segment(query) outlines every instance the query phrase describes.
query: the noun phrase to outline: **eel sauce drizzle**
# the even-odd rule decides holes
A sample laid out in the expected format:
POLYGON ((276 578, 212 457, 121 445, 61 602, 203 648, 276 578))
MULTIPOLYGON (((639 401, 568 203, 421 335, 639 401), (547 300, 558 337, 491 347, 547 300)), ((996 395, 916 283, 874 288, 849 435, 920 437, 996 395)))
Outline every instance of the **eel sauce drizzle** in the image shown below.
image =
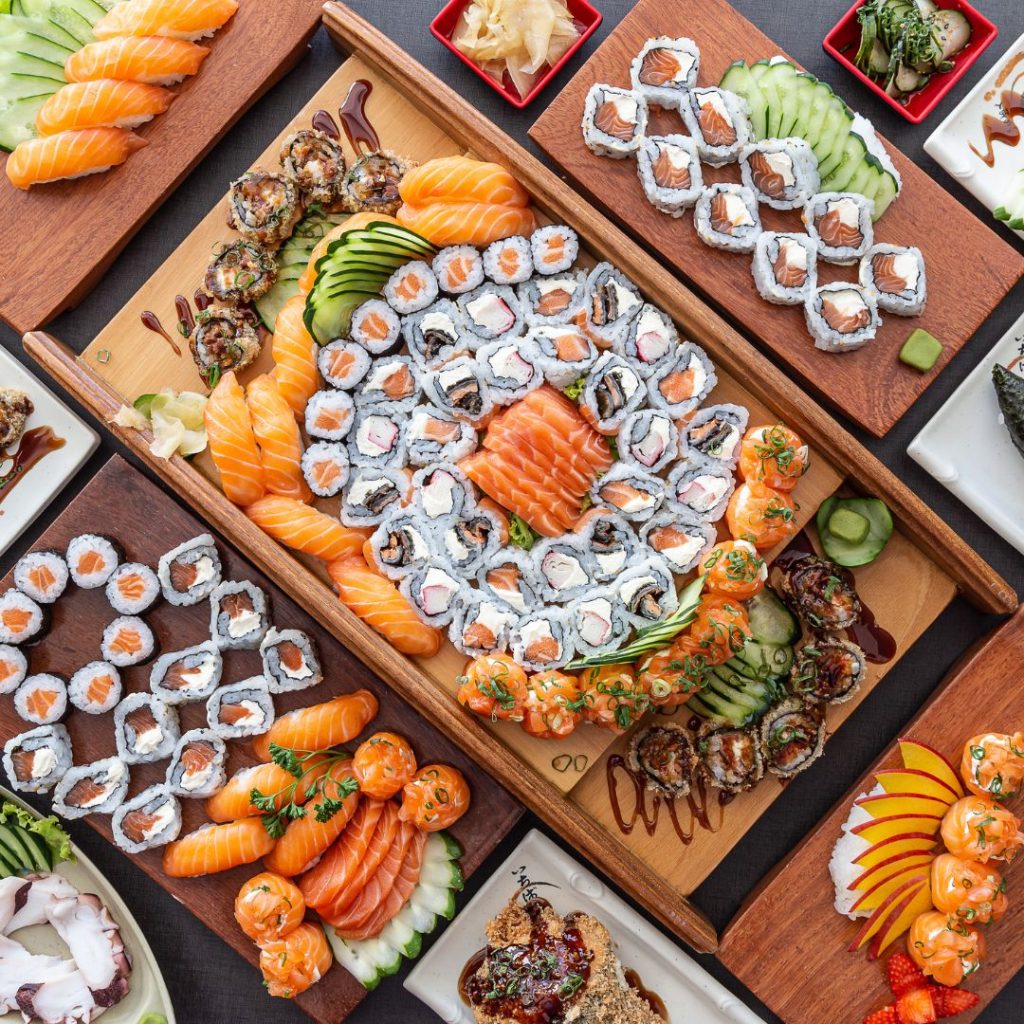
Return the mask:
POLYGON ((0 476, 0 505, 4 501, 30 470, 49 454, 64 447, 67 442, 55 434, 51 427, 43 426, 24 432, 17 447, 13 452, 0 454, 0 465, 10 464, 9 469, 0 476))
MULTIPOLYGON (((994 147, 997 142, 1013 149, 1021 142, 1022 133, 1013 119, 1024 116, 1024 71, 1016 75, 1008 88, 1003 88, 1000 95, 998 116, 987 113, 983 115, 982 124, 986 149, 984 153, 971 142, 968 147, 988 166, 994 167, 996 157, 994 147)), ((995 88, 985 95, 987 100, 994 98, 996 91, 1004 86, 1011 73, 1024 59, 1024 51, 1016 54, 1001 70, 995 82, 995 88)))

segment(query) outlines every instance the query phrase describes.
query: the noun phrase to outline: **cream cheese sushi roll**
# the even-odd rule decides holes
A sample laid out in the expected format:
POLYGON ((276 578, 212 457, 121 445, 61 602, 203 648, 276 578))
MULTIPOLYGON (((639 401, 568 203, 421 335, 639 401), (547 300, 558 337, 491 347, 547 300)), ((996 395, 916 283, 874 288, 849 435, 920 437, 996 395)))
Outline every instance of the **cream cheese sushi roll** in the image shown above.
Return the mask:
POLYGON ((779 210, 789 210, 804 206, 810 198, 819 191, 820 183, 817 159, 809 144, 804 139, 802 138, 768 139, 749 144, 741 151, 740 164, 742 182, 754 195, 757 201, 779 210))
POLYGON ((457 419, 463 420, 475 426, 486 418, 494 408, 494 399, 486 382, 481 367, 475 359, 468 356, 463 356, 451 360, 437 369, 428 371, 424 377, 424 390, 429 400, 438 408, 457 419))
POLYGON ((455 462, 471 454, 476 450, 478 441, 477 432, 470 424, 432 406, 422 405, 415 408, 403 422, 403 432, 408 461, 411 465, 421 467, 441 461, 455 462))
POLYGON ((210 596, 211 607, 210 630, 212 642, 221 649, 252 650, 259 647, 270 626, 267 597, 263 590, 246 580, 222 582, 210 596))
POLYGON ((816 286, 817 280, 817 244, 806 233, 765 231, 757 238, 752 263, 752 275, 759 294, 768 301, 776 304, 799 305, 804 303, 816 286))
POLYGON ((161 595, 161 585, 156 573, 143 563, 122 563, 112 575, 106 586, 106 597, 114 611, 122 615, 139 615, 149 610, 161 595))
POLYGON ((704 401, 717 385, 717 377, 713 364, 703 349, 694 343, 688 341, 681 344, 670 358, 660 363, 647 383, 649 401, 651 406, 666 412, 674 418, 687 417, 704 401))
POLYGON ((262 676, 256 676, 219 688, 210 697, 206 706, 207 722, 210 729, 224 739, 238 739, 262 734, 268 731, 275 719, 275 709, 266 678, 262 676))
POLYGON ((633 90, 645 96, 649 103, 667 110, 678 110, 688 91, 696 86, 700 64, 700 52, 695 42, 688 37, 672 38, 665 35, 647 40, 631 64, 630 75, 633 90))
POLYGON ((595 84, 589 91, 585 100, 581 126, 585 143, 591 151, 598 155, 619 159, 625 159, 635 154, 647 129, 648 114, 647 99, 639 92, 601 84, 595 84))
POLYGON ((1 644, 0 649, 0 694, 12 694, 24 680, 28 673, 28 660, 23 651, 16 647, 8 644, 1 644))
POLYGON ((340 442, 317 441, 308 445, 302 456, 301 465, 304 478, 311 491, 318 497, 327 498, 333 497, 340 493, 348 480, 350 471, 350 462, 346 446, 340 442))
POLYGON ((683 574, 690 572, 698 566, 706 554, 717 542, 717 530, 707 522, 702 522, 695 516, 685 516, 679 512, 665 511, 657 514, 641 526, 640 537, 650 550, 665 561, 674 573, 683 574))
POLYGON ((94 661, 77 670, 72 676, 68 686, 69 699, 76 708, 85 713, 96 715, 106 713, 118 705, 123 693, 123 685, 120 674, 115 666, 105 661, 94 661))
POLYGON ((381 355, 387 353, 398 344, 401 326, 401 318, 388 303, 381 299, 370 299, 359 306, 352 314, 350 329, 350 336, 352 340, 364 346, 371 355, 381 355))
POLYGON ((595 482, 590 493, 594 505, 606 506, 630 522, 642 522, 650 518, 662 504, 665 494, 665 484, 660 478, 637 467, 619 463, 595 482))
POLYGON ((79 588, 86 589, 95 589, 105 586, 110 577, 121 561, 122 553, 119 545, 108 537, 92 534, 77 536, 69 542, 66 554, 66 559, 72 579, 79 588))
POLYGON ((7 778, 13 788, 21 792, 42 793, 49 792, 73 764, 72 743, 67 730, 62 724, 41 726, 16 735, 6 742, 3 749, 3 763, 7 778))
POLYGON ((691 418, 682 436, 689 453, 720 462, 734 468, 739 458, 740 444, 749 419, 749 412, 743 407, 731 404, 719 404, 704 407, 691 418))
POLYGON ((431 265, 441 290, 450 295, 459 295, 473 290, 484 282, 485 274, 482 256, 473 245, 458 245, 442 248, 434 258, 431 265))
POLYGON ((589 372, 580 398, 580 411, 594 429, 603 434, 617 434, 627 416, 645 402, 647 394, 644 382, 637 372, 627 361, 613 352, 607 352, 601 356, 589 372))
POLYGON ((696 457, 680 463, 671 471, 666 481, 669 507, 691 514, 706 522, 716 522, 724 515, 730 498, 736 486, 733 469, 726 463, 701 457, 696 457))
POLYGON ((12 588, 0 596, 0 643, 12 646, 24 646, 33 644, 42 639, 50 624, 50 615, 47 606, 41 606, 30 597, 12 588))
POLYGON ((179 607, 192 606, 205 601, 221 581, 222 569, 220 557, 213 537, 208 534, 202 534, 182 544, 163 555, 159 561, 157 573, 160 582, 162 594, 169 604, 179 607))
POLYGON ((664 136, 648 136, 641 142, 637 154, 637 171, 646 198, 656 209, 673 217, 680 217, 695 204, 703 189, 703 176, 696 142, 692 137, 676 134, 664 136))
MULTIPOLYGON (((207 641, 182 650, 161 655, 153 665, 150 675, 150 689, 155 697, 168 706, 207 699, 219 685, 222 677, 223 667, 222 655, 217 645, 212 641, 207 641)), ((138 695, 130 694, 117 710, 127 701, 138 695)))
POLYGON ((120 616, 108 625, 103 632, 100 650, 102 659, 118 668, 123 668, 145 663, 153 657, 157 649, 156 639, 149 625, 138 616, 120 616))
POLYGON ((201 798, 211 796, 223 788, 227 778, 225 768, 227 749, 224 740, 211 729, 194 729, 183 734, 176 743, 166 775, 166 784, 169 791, 177 796, 189 798, 201 798))
POLYGON ((473 657, 507 649, 510 629, 518 620, 518 614, 505 603, 481 591, 469 592, 460 603, 449 629, 449 639, 459 652, 469 657, 473 657))
POLYGON ((68 566, 63 555, 55 551, 35 551, 25 555, 16 563, 13 573, 13 580, 16 588, 40 605, 49 605, 54 603, 65 593, 70 577, 68 566))
POLYGON ((165 784, 161 783, 149 787, 121 805, 113 814, 111 825, 114 843, 128 854, 137 854, 156 847, 168 844, 178 837, 181 827, 181 807, 176 797, 170 793, 165 784))
POLYGON ((512 653, 516 661, 529 671, 540 672, 563 667, 571 661, 575 651, 565 611, 555 608, 548 608, 522 616, 510 630, 510 641, 512 653))
POLYGON ((438 558, 433 564, 403 578, 400 584, 400 591, 412 607, 416 615, 426 624, 433 627, 442 627, 450 624, 461 601, 462 596, 470 592, 468 584, 464 583, 453 569, 438 558))
POLYGON ((665 560, 655 556, 623 573, 615 583, 615 592, 622 603, 627 621, 639 630, 662 620, 678 608, 678 597, 672 572, 665 560))
POLYGON ((603 654, 617 649, 625 642, 631 630, 623 604, 615 590, 609 587, 596 587, 589 590, 567 608, 567 620, 576 650, 579 654, 587 657, 603 654))
POLYGON ((611 583, 633 560, 639 548, 637 537, 625 516, 606 507, 597 506, 587 512, 574 529, 588 554, 588 572, 594 581, 603 584, 611 583))
POLYGON ((714 87, 690 89, 680 104, 679 109, 690 135, 695 141, 701 161, 715 167, 735 162, 752 136, 747 103, 743 98, 727 90, 714 87))
POLYGON ((275 694, 303 690, 317 685, 324 679, 315 642, 305 633, 296 629, 277 629, 272 627, 261 645, 260 650, 264 673, 270 692, 275 694))
POLYGON ((354 400, 348 392, 334 389, 319 391, 313 394, 307 403, 304 416, 306 432, 309 437, 323 440, 338 441, 345 439, 351 430, 355 416, 354 400))
POLYGON ((362 407, 356 411, 354 422, 348 441, 349 458, 352 463, 365 466, 391 467, 400 468, 406 465, 407 459, 401 424, 407 413, 399 407, 393 407, 391 403, 380 403, 362 407))
POLYGON ((541 276, 560 275, 568 271, 575 264, 579 251, 579 243, 577 233, 565 224, 553 224, 540 227, 530 237, 531 254, 535 272, 541 276))
POLYGON ((551 276, 536 276, 522 283, 516 291, 528 328, 553 324, 565 324, 575 314, 579 312, 583 300, 584 288, 587 275, 581 270, 568 270, 551 276))
POLYGON ((755 247, 756 239, 763 232, 756 198, 747 186, 731 183, 716 183, 704 189, 697 201, 694 212, 694 223, 698 236, 709 246, 735 252, 751 252, 755 247))
POLYGON ((584 307, 578 323, 584 331, 599 347, 606 348, 623 338, 632 320, 638 315, 643 304, 643 300, 636 285, 609 263, 603 261, 594 267, 587 279, 584 295, 584 307))
POLYGON ((393 580, 398 580, 426 565, 436 556, 435 545, 436 529, 432 533, 426 529, 415 514, 399 510, 385 518, 370 538, 370 547, 375 564, 382 574, 393 580))
POLYGON ((409 356, 391 356, 376 359, 363 380, 354 391, 356 404, 374 404, 387 402, 392 407, 407 410, 415 406, 421 394, 420 369, 409 356))
POLYGON ((502 524, 496 513, 486 508, 474 506, 446 518, 437 523, 434 531, 441 554, 450 566, 463 576, 470 575, 478 569, 484 559, 493 555, 501 545, 502 524))
POLYGON ((114 710, 114 726, 118 755, 128 765, 156 762, 170 756, 180 736, 180 731, 177 712, 158 697, 152 694, 138 692, 127 695, 114 710))
POLYGON ((656 473, 665 468, 676 459, 679 453, 679 433, 671 416, 666 412, 655 409, 643 409, 629 414, 624 421, 618 437, 618 449, 620 460, 627 465, 633 465, 651 473, 656 473))
POLYGON ((525 325, 522 312, 514 289, 506 285, 487 283, 459 297, 457 305, 469 334, 463 340, 468 339, 473 349, 488 341, 521 334, 525 325))
POLYGON ((284 174, 271 173, 261 170, 255 170, 244 174, 230 184, 228 196, 228 224, 246 239, 259 243, 273 251, 291 235, 302 214, 302 203, 298 188, 294 180, 284 174))
POLYGON ((476 491, 474 486, 456 465, 449 463, 439 463, 422 468, 413 476, 412 487, 414 504, 427 520, 441 520, 453 515, 458 515, 475 507, 476 491))
POLYGON ((927 299, 927 288, 924 260, 919 248, 876 244, 860 259, 859 278, 861 286, 874 294, 879 310, 903 316, 915 316, 923 313, 927 299))
POLYGON ((385 285, 384 297, 396 312, 404 316, 422 310, 436 301, 439 293, 439 283, 431 266, 423 261, 413 261, 398 268, 385 285))
POLYGON ((484 375, 484 379, 495 403, 499 405, 508 405, 522 398, 544 382, 544 376, 538 364, 539 353, 529 340, 522 338, 507 338, 485 344, 477 351, 476 360, 484 375))
POLYGON ((825 351, 838 353, 856 350, 873 340, 881 322, 874 294, 858 285, 840 281, 818 287, 808 298, 804 307, 806 323, 816 347, 825 351))
POLYGON ((317 356, 317 363, 320 374, 332 388, 348 391, 354 390, 370 370, 373 360, 370 354, 363 346, 345 339, 337 339, 321 347, 317 356))
POLYGON ((539 599, 540 585, 537 579, 535 562, 529 553, 519 549, 504 549, 484 559, 484 563, 477 572, 476 579, 479 585, 479 593, 492 596, 520 615, 535 607, 539 599))
POLYGON ((547 381, 559 389, 565 389, 588 374, 598 360, 598 351, 593 341, 580 332, 576 326, 567 323, 541 325, 531 328, 525 338, 537 353, 537 363, 547 381))
POLYGON ((17 713, 24 721, 39 725, 52 725, 59 721, 66 713, 68 697, 66 681, 61 677, 51 673, 41 673, 28 676, 14 693, 14 706, 17 713))
POLYGON ((352 465, 348 483, 343 488, 340 518, 344 525, 352 527, 373 527, 378 525, 389 512, 403 504, 409 489, 409 476, 403 469, 378 466, 352 465))
POLYGON ((615 345, 615 350, 627 360, 645 380, 667 368, 679 351, 679 335, 674 323, 663 311, 650 304, 644 304, 638 315, 632 322, 622 342, 615 345))
POLYGON ((541 586, 541 596, 548 602, 563 603, 572 601, 594 585, 589 570, 586 541, 578 537, 569 536, 560 538, 546 538, 533 546, 532 553, 536 567, 536 574, 541 586))
POLYGON ((482 258, 485 273, 488 279, 500 285, 513 285, 526 281, 534 272, 530 240, 522 236, 511 236, 491 243, 484 251, 482 258))
POLYGON ((858 193, 846 193, 830 192, 816 194, 809 199, 802 216, 806 231, 817 245, 819 258, 828 262, 843 265, 855 264, 866 254, 873 244, 873 225, 874 201, 858 193))
POLYGON ((403 318, 402 336, 414 360, 425 369, 437 368, 448 361, 459 352, 466 350, 470 347, 469 341, 463 342, 463 335, 468 333, 465 328, 462 316, 453 300, 442 298, 420 312, 403 318))
POLYGON ((67 820, 77 819, 92 814, 112 814, 124 801, 130 782, 129 767, 118 757, 108 757, 89 764, 70 767, 57 784, 53 794, 53 808, 56 813, 67 820))

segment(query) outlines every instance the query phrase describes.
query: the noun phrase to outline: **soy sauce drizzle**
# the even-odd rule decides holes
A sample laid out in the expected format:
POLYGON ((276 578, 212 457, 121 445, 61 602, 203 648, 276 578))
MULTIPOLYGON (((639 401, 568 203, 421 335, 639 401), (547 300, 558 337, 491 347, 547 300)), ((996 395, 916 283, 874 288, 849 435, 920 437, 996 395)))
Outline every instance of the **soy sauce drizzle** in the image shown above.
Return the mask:
POLYGON ((353 149, 359 154, 361 144, 365 144, 372 153, 380 150, 380 140, 367 116, 365 108, 366 102, 373 89, 372 83, 364 79, 359 79, 351 84, 345 99, 339 109, 339 116, 342 127, 353 149))
POLYGON ((332 138, 336 140, 340 139, 340 133, 336 122, 330 112, 324 109, 319 109, 312 115, 311 125, 314 130, 322 132, 332 138))
POLYGON ((159 318, 152 311, 146 310, 141 314, 140 319, 143 326, 162 337, 170 346, 176 355, 180 357, 182 352, 179 346, 164 328, 159 318))
POLYGON ((18 446, 13 452, 0 453, 0 466, 10 462, 11 466, 0 478, 0 505, 4 501, 29 471, 45 457, 65 446, 66 441, 55 434, 50 426, 44 426, 25 431, 18 446))
POLYGON ((178 320, 179 330, 183 336, 188 337, 193 331, 195 326, 195 322, 191 307, 187 298, 182 295, 175 296, 175 307, 178 320))
MULTIPOLYGON (((995 167, 995 146, 997 142, 1014 149, 1021 141, 1022 134, 1015 122, 1014 118, 1024 116, 1024 94, 1020 90, 1020 84, 1024 76, 1024 72, 1015 77, 1009 89, 1002 90, 999 104, 1000 112, 998 116, 986 113, 982 120, 982 129, 984 134, 986 150, 983 154, 973 143, 969 143, 969 147, 988 167, 995 167)), ((1024 54, 1018 54, 1016 59, 1024 58, 1024 54)))

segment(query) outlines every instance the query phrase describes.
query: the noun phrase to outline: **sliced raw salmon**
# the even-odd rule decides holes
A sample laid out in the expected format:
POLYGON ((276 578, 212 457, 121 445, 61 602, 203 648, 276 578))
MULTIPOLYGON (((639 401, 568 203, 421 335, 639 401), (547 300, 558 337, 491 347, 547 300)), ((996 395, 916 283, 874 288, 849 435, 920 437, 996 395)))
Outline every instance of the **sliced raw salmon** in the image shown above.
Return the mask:
POLYGON ((536 226, 536 218, 531 208, 468 202, 464 203, 431 202, 422 206, 407 204, 401 207, 397 215, 400 222, 438 246, 465 244, 484 246, 494 241, 514 235, 531 235, 536 226))
POLYGON ((250 802, 254 789, 266 796, 274 796, 274 809, 279 810, 290 799, 301 806, 305 801, 306 789, 326 772, 329 763, 320 761, 321 767, 307 761, 305 766, 308 770, 301 784, 291 790, 295 777, 274 763, 259 764, 240 769, 218 793, 208 799, 205 804, 206 815, 213 821, 222 823, 245 817, 253 817, 263 813, 250 802))
POLYGON ((409 204, 422 204, 441 201, 467 203, 483 203, 525 207, 530 201, 529 195, 509 171, 495 163, 477 161, 464 156, 452 156, 430 160, 407 172, 398 188, 403 202, 409 204))
POLYGON ((194 877, 226 870, 255 861, 271 853, 276 842, 268 834, 259 818, 245 818, 230 823, 207 825, 168 845, 163 854, 163 870, 171 878, 194 877))
POLYGON ((369 531, 343 527, 337 520, 295 499, 276 495, 267 495, 248 505, 245 509, 246 515, 258 526, 280 543, 309 555, 331 561, 359 552, 369 531))
POLYGON ((320 381, 314 354, 314 340, 306 329, 303 319, 306 298, 300 294, 289 299, 281 309, 275 321, 273 338, 271 345, 275 365, 274 374, 282 395, 296 416, 301 417, 310 398, 318 389, 320 381))
POLYGON ((265 490, 264 474, 259 452, 243 390, 232 371, 222 377, 208 400, 205 412, 205 419, 210 453, 220 475, 222 489, 229 500, 238 505, 247 506, 263 497, 265 490))
POLYGON ((376 715, 379 708, 378 700, 372 692, 362 689, 352 693, 341 695, 323 703, 297 709, 278 718, 267 733, 253 740, 253 749, 259 757, 268 758, 271 743, 284 748, 302 751, 314 751, 323 750, 346 743, 358 736, 376 715))
POLYGON ((274 377, 269 374, 263 374, 256 377, 249 383, 246 394, 254 433, 260 452, 265 486, 272 493, 304 502, 310 502, 312 495, 303 477, 301 466, 303 445, 297 422, 274 377))
POLYGON ((293 998, 309 988, 325 975, 333 963, 333 955, 322 929, 319 925, 307 922, 280 938, 265 940, 260 947, 260 966, 268 992, 271 996, 293 998))
POLYGON ((303 922, 306 906, 301 891, 290 880, 271 872, 264 872, 256 875, 243 884, 234 902, 234 917, 244 933, 258 943, 271 939, 278 939, 295 930, 303 922))

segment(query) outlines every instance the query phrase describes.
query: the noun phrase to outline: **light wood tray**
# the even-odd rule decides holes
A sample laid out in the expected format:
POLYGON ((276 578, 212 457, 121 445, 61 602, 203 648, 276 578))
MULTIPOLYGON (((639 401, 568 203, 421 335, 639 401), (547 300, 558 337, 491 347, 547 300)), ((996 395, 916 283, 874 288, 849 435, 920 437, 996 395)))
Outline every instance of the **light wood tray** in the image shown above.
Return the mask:
MULTIPOLYGON (((877 241, 919 246, 926 260, 929 298, 925 313, 917 319, 886 315, 875 341, 858 351, 838 356, 815 349, 806 327, 802 307, 773 306, 760 298, 751 280, 751 257, 709 247, 698 239, 689 213, 677 220, 659 212, 644 197, 633 160, 619 161, 595 156, 584 144, 580 127, 585 95, 596 82, 628 87, 630 63, 647 39, 665 34, 690 36, 701 49, 700 85, 717 85, 730 62, 742 58, 749 63, 784 52, 724 0, 640 0, 539 118, 529 132, 538 145, 624 227, 796 373, 816 393, 876 436, 885 435, 964 345, 1024 273, 1024 257, 994 233, 893 146, 887 145, 903 180, 903 193, 875 226, 877 241), (917 326, 932 332, 945 346, 933 370, 924 375, 897 360, 899 348, 917 326)), ((761 205, 765 227, 774 230, 802 230, 798 213, 773 211, 761 205)), ((856 278, 856 268, 836 268, 819 263, 820 281, 856 278)), ((651 131, 681 131, 679 115, 656 114, 651 131)), ((715 170, 704 165, 706 181, 740 180, 736 165, 715 170)), ((842 93, 853 83, 850 79, 836 83, 842 93)))
MULTIPOLYGON (((813 468, 797 489, 804 521, 841 484, 886 498, 900 526, 882 558, 857 576, 866 599, 905 651, 960 589, 981 607, 996 614, 1014 609, 1017 598, 1009 586, 854 440, 696 298, 515 143, 370 26, 339 4, 327 3, 324 20, 340 47, 353 54, 294 120, 302 125, 316 108, 336 109, 352 80, 365 77, 375 85, 367 109, 384 142, 417 160, 466 150, 510 166, 532 194, 542 216, 573 225, 592 259, 611 259, 677 320, 683 333, 706 347, 717 365, 721 383, 715 394, 748 405, 754 418, 784 419, 811 443, 813 468)), ((295 559, 258 530, 222 496, 208 460, 160 462, 149 457, 145 435, 115 430, 151 467, 306 606, 353 651, 382 675, 549 823, 664 922, 702 951, 714 948, 717 937, 708 922, 685 899, 753 823, 779 791, 769 784, 731 804, 719 832, 701 832, 684 852, 667 839, 671 829, 625 837, 609 821, 601 758, 614 745, 612 737, 591 727, 579 728, 567 742, 551 743, 530 738, 514 725, 494 726, 466 714, 452 698, 463 661, 449 645, 436 658, 411 660, 399 655, 337 602, 317 567, 295 559), (582 770, 556 771, 552 762, 561 753, 573 756, 582 770)), ((221 207, 216 208, 78 359, 56 340, 40 332, 26 336, 26 349, 107 422, 122 402, 159 387, 196 388, 197 376, 187 355, 178 360, 164 342, 141 326, 138 315, 147 308, 173 323, 173 295, 190 292, 200 280, 213 243, 224 235, 221 207)), ((836 710, 832 729, 853 709, 851 703, 836 710)), ((876 669, 865 692, 882 677, 876 669)), ((267 149, 269 162, 278 146, 267 149)))

